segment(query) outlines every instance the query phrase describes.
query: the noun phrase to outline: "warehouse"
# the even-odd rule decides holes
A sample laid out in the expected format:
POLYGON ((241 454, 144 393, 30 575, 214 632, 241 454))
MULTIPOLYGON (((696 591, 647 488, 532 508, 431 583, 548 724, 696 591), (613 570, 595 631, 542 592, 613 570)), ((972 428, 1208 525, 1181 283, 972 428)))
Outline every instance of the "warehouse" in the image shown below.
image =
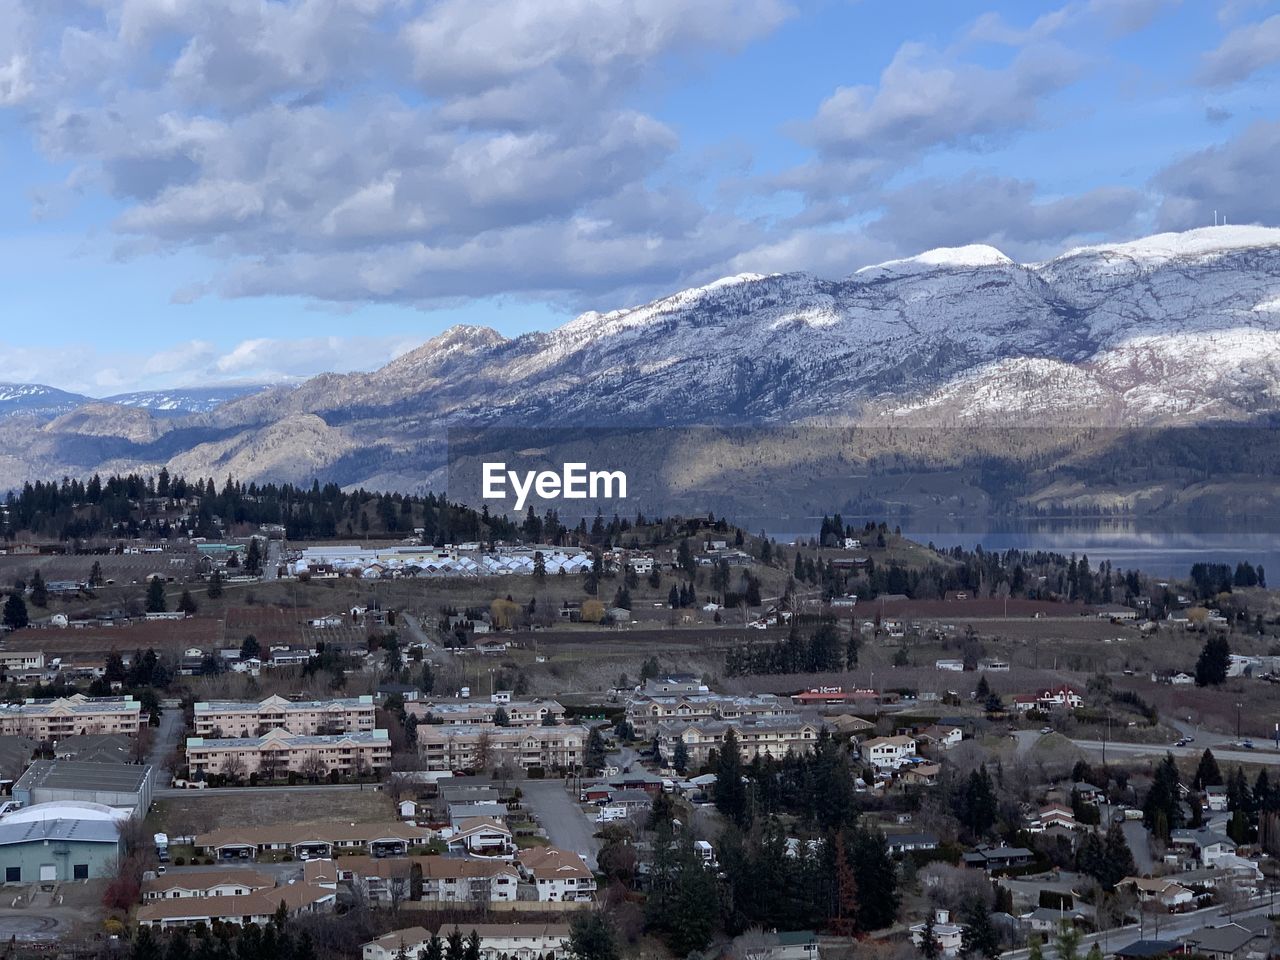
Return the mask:
POLYGON ((35 761, 23 776, 13 785, 12 796, 26 806, 61 801, 80 801, 133 811, 137 817, 145 816, 150 806, 153 786, 153 768, 148 765, 49 760, 35 761))
POLYGON ((100 804, 77 802, 58 802, 35 805, 17 810, 0 819, 0 875, 6 884, 50 883, 107 877, 114 875, 121 851, 121 823, 128 818, 128 814, 100 804))

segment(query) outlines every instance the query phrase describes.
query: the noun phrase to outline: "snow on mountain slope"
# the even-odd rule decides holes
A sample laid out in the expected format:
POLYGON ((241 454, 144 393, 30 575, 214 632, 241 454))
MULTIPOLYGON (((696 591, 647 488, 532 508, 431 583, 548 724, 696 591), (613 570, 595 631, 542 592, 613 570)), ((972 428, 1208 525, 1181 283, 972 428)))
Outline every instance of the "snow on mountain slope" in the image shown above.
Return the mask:
POLYGON ((117 395, 105 398, 104 402, 149 410, 159 416, 174 416, 191 413, 207 413, 222 404, 238 398, 260 392, 267 388, 263 385, 229 385, 224 386, 201 388, 177 388, 170 390, 142 391, 117 395))
POLYGON ((33 415, 43 417, 58 416, 92 400, 88 397, 40 384, 14 383, 0 383, 0 418, 21 415, 33 415))

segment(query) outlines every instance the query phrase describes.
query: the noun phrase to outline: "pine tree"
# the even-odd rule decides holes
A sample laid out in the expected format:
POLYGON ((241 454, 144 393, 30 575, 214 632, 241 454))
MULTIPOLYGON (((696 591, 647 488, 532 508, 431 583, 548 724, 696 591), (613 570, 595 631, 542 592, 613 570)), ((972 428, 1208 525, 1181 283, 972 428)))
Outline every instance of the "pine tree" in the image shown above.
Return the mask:
POLYGON ((574 960, 619 960, 620 955, 617 943, 617 938, 612 923, 602 910, 590 910, 576 913, 570 927, 570 932, 567 955, 574 960))
POLYGON ((197 605, 188 589, 184 589, 180 597, 177 607, 178 610, 188 616, 193 616, 197 611, 197 605))
POLYGON ((828 924, 833 933, 839 936, 852 937, 858 932, 858 884, 845 846, 843 832, 836 832, 833 851, 835 880, 834 911, 828 924))
POLYGON ((161 613, 167 611, 167 603, 163 581, 158 577, 152 577, 149 583, 146 604, 146 611, 150 613, 161 613))
POLYGON ((1196 789, 1201 791, 1210 786, 1219 786, 1223 784, 1222 774, 1214 756, 1210 749, 1206 748, 1201 756, 1193 782, 1196 789))
POLYGON ((42 608, 46 607, 48 603, 48 593, 46 585, 42 575, 37 568, 33 573, 30 585, 31 602, 34 606, 42 608))
POLYGON ((684 774, 688 768, 689 757, 687 747, 683 739, 677 739, 673 752, 672 761, 673 768, 679 773, 684 774))
POLYGON ((3 612, 3 625, 10 630, 18 630, 26 627, 29 622, 28 612, 25 601, 18 593, 11 593, 6 601, 3 612))
POLYGON ((1230 662, 1230 649, 1226 637, 1214 636, 1206 640, 1196 664, 1195 679, 1198 686, 1214 686, 1222 684, 1225 680, 1230 662))
POLYGON ((589 734, 585 750, 584 765, 588 771, 597 774, 605 767, 606 753, 604 740, 598 728, 593 727, 589 734))
POLYGON ((256 576, 262 573, 262 557, 258 537, 252 537, 249 542, 244 565, 245 571, 249 576, 256 576))
POLYGON ((987 904, 977 897, 970 897, 961 910, 962 935, 961 952, 965 957, 980 957, 986 960, 996 960, 1001 951, 998 934, 991 920, 987 904))
POLYGON ((933 912, 929 911, 926 916, 920 938, 919 951, 924 960, 937 960, 941 955, 941 947, 937 940, 935 933, 935 925, 933 912))
POLYGON ((210 599, 217 599, 223 594, 223 577, 220 571, 215 568, 210 575, 207 583, 206 594, 210 599))
POLYGON ((748 813, 746 789, 742 781, 742 761, 738 740, 734 731, 731 727, 726 733, 720 747, 716 768, 717 779, 714 786, 713 797, 716 808, 735 825, 742 826, 746 822, 748 813))

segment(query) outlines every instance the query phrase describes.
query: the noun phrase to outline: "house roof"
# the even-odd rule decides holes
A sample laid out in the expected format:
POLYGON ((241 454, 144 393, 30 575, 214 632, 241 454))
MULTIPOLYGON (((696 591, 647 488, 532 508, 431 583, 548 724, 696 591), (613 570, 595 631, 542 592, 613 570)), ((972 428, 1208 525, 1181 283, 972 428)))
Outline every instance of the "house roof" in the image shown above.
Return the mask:
POLYGON ((166 920, 190 920, 270 915, 283 903, 288 911, 296 911, 315 903, 336 898, 334 891, 303 883, 277 887, 248 894, 218 897, 192 897, 161 899, 149 902, 138 908, 137 919, 140 924, 166 920))
POLYGON ((1183 943, 1192 944, 1201 952, 1215 952, 1234 953, 1260 935, 1240 924, 1231 923, 1219 927, 1203 929, 1184 935, 1183 943))
POLYGON ((521 867, 537 879, 591 878, 592 873, 583 860, 577 853, 553 847, 526 849, 517 854, 517 860, 521 867))
POLYGON ((254 889, 270 888, 275 886, 275 878, 265 873, 251 869, 226 868, 217 870, 201 871, 191 871, 187 870, 161 875, 144 882, 143 893, 176 890, 207 890, 216 886, 237 885, 254 889))
POLYGON ((364 947, 376 946, 385 951, 397 951, 402 945, 407 948, 415 948, 431 940, 432 933, 423 927, 411 927, 398 930, 394 930, 362 945, 362 951, 364 947))
POLYGON ((1121 958, 1133 958, 1133 960, 1148 960, 1152 958, 1165 956, 1181 948, 1179 943, 1173 941, 1141 939, 1133 942, 1115 951, 1115 956, 1121 958))

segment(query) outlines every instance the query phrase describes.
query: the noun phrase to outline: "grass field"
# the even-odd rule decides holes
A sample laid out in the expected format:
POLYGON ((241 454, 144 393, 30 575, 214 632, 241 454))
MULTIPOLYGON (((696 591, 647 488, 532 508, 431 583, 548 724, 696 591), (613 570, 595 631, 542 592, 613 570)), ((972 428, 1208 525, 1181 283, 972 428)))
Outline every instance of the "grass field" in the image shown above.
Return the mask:
POLYGON ((148 830, 180 835, 206 832, 221 826, 240 825, 266 826, 282 823, 309 823, 339 820, 349 822, 390 822, 398 820, 394 803, 388 795, 369 786, 363 790, 331 790, 274 792, 256 791, 232 791, 198 795, 193 791, 191 797, 165 797, 155 803, 156 808, 148 818, 148 830))

